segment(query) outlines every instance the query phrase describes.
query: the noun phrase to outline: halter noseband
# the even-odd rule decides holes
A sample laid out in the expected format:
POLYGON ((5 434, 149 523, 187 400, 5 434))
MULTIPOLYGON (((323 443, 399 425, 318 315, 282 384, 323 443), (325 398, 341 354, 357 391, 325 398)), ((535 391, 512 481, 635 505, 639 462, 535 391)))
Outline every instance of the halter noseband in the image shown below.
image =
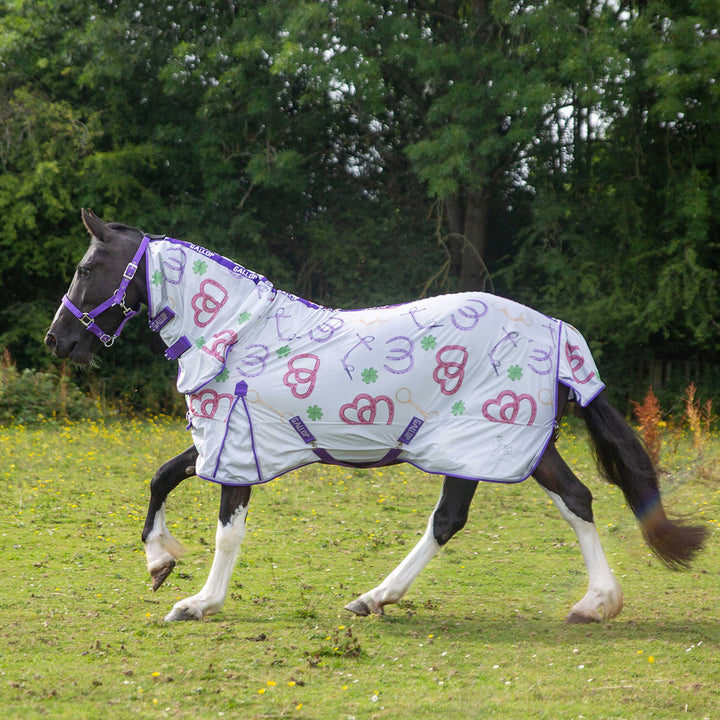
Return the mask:
POLYGON ((138 268, 140 260, 148 247, 151 238, 145 235, 138 249, 124 271, 119 287, 112 296, 89 312, 84 312, 75 306, 66 293, 62 299, 62 304, 84 325, 85 329, 94 334, 107 347, 111 347, 121 332, 126 322, 140 311, 126 306, 126 291, 138 268), (106 310, 115 306, 119 306, 123 313, 124 317, 114 335, 108 335, 95 323, 95 319, 106 310))

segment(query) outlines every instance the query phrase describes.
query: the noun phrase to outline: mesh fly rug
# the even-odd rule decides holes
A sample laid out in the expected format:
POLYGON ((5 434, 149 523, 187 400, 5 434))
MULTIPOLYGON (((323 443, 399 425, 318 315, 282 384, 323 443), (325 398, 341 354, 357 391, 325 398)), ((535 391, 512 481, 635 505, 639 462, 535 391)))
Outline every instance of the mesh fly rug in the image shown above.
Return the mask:
POLYGON ((178 361, 178 390, 186 396, 189 425, 198 453, 196 475, 225 484, 245 485, 265 482, 291 470, 316 461, 367 467, 406 461, 425 471, 479 480, 518 482, 531 475, 554 431, 558 381, 568 386, 574 399, 584 406, 604 388, 584 338, 574 327, 514 302, 485 293, 450 294, 391 307, 346 311, 328 309, 275 289, 268 280, 219 255, 195 245, 167 238, 151 240, 146 253, 150 323, 167 345, 166 357, 178 361))

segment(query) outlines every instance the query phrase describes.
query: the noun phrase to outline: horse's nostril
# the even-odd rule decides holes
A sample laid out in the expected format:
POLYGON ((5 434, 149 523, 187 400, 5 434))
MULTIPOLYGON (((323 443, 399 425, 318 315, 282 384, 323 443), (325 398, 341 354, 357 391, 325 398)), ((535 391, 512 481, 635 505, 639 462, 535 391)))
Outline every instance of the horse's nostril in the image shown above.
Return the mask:
POLYGON ((45 339, 45 343, 51 351, 55 351, 57 347, 57 341, 53 333, 48 332, 45 339))

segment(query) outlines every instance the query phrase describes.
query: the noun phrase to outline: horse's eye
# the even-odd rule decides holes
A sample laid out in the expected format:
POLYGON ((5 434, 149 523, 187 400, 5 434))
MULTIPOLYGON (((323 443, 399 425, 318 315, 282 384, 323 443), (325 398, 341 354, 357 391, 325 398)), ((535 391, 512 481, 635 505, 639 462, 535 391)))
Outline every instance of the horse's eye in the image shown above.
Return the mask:
POLYGON ((86 277, 90 275, 91 271, 90 267, 84 266, 79 266, 77 270, 78 277, 86 277))

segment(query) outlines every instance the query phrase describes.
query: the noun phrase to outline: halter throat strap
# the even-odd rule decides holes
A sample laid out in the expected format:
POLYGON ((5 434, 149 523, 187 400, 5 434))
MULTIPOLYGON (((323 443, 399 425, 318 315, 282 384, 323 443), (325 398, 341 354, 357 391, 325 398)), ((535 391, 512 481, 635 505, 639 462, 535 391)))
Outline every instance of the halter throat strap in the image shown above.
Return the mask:
POLYGON ((75 317, 84 325, 85 329, 93 334, 107 347, 111 347, 121 332, 126 322, 140 311, 126 306, 126 294, 128 286, 136 274, 140 261, 145 253, 151 240, 150 236, 145 235, 142 240, 138 249, 132 259, 126 267, 119 286, 113 295, 95 308, 87 312, 81 311, 69 298, 67 294, 63 296, 62 303, 71 313, 75 317), (119 326, 113 335, 106 334, 94 321, 101 313, 115 306, 119 306, 124 316, 119 326))

